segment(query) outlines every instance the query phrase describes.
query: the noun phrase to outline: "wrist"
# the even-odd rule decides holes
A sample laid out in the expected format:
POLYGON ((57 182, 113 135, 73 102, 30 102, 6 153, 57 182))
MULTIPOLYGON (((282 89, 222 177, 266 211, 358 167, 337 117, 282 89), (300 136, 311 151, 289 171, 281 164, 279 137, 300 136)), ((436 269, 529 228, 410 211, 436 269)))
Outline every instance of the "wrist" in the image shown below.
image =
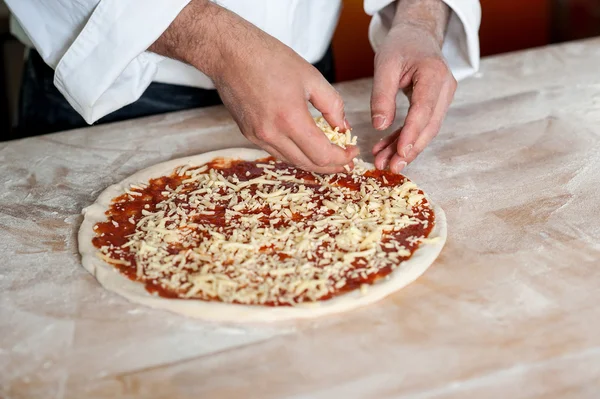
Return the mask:
POLYGON ((410 25, 424 31, 433 37, 441 47, 443 43, 445 34, 451 11, 448 5, 443 0, 398 0, 396 12, 392 26, 401 25, 410 25))

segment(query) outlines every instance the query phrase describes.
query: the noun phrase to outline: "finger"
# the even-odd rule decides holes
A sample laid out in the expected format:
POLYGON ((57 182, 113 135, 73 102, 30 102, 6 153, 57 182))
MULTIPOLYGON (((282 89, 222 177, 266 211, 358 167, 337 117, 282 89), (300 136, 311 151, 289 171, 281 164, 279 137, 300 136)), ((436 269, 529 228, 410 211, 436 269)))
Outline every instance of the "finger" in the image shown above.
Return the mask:
POLYGON ((314 107, 321 112, 326 121, 334 128, 338 127, 343 131, 351 128, 345 117, 344 104, 342 97, 319 72, 319 78, 315 81, 314 86, 309 89, 309 100, 314 107))
POLYGON ((345 149, 331 143, 325 135, 315 124, 307 109, 305 113, 300 113, 296 116, 291 116, 287 121, 287 125, 283 130, 288 132, 287 137, 291 139, 310 162, 318 167, 341 166, 349 164, 352 159, 358 155, 358 148, 355 146, 349 146, 345 149))
MULTIPOLYGON (((258 143, 254 143, 279 160, 284 162, 301 168, 308 171, 319 173, 338 173, 346 170, 344 167, 333 167, 320 168, 315 165, 311 164, 309 160, 305 157, 303 157, 301 152, 298 153, 296 157, 291 160, 284 156, 280 151, 276 149, 272 146, 266 143, 260 143, 255 139, 251 139, 252 142, 256 141, 258 143)), ((349 169, 354 169, 354 164, 352 161, 348 164, 349 169)), ((294 152, 295 150, 290 146, 290 151, 294 152)))
POLYGON ((398 60, 381 60, 376 57, 374 77, 371 98, 371 114, 373 127, 378 130, 385 130, 392 124, 395 118, 396 110, 396 97, 399 87, 401 72, 401 62, 398 60))
POLYGON ((270 154, 279 160, 287 163, 291 162, 280 152, 273 147, 265 143, 261 147, 270 154))
MULTIPOLYGON (((433 115, 429 123, 421 133, 414 143, 413 146, 408 154, 397 151, 397 157, 393 157, 390 161, 390 168, 393 172, 398 173, 409 163, 413 161, 427 146, 439 132, 443 121, 446 115, 453 98, 456 87, 456 81, 452 78, 444 84, 433 115)), ((397 148, 404 148, 400 143, 397 148)))
MULTIPOLYGON (((376 155, 382 150, 388 146, 397 139, 400 133, 401 129, 399 129, 390 135, 382 139, 377 143, 374 146, 372 151, 373 155, 376 155)), ((404 94, 410 99, 412 94, 412 87, 403 89, 404 94)))
POLYGON ((246 138, 251 142, 257 146, 268 152, 269 154, 282 161, 289 163, 289 161, 282 153, 277 150, 272 146, 265 142, 260 141, 259 139, 252 135, 245 135, 246 138))
POLYGON ((391 158, 389 162, 390 171, 393 173, 397 174, 401 173, 403 169, 408 165, 407 161, 403 158, 396 152, 395 152, 391 158))
POLYGON ((440 130, 454 96, 456 88, 456 81, 453 79, 447 83, 436 108, 436 111, 431 123, 426 128, 416 141, 413 150, 405 160, 409 163, 413 161, 429 144, 437 135, 440 130))
MULTIPOLYGON (((390 135, 382 139, 377 143, 374 146, 372 151, 373 155, 376 155, 390 144, 396 141, 401 132, 401 128, 394 132, 390 135)), ((413 87, 409 86, 402 89, 404 93, 410 101, 412 93, 412 88, 413 87)))
POLYGON ((316 165, 298 148, 297 144, 288 137, 283 136, 275 145, 278 151, 285 155, 289 162, 299 168, 309 171, 319 173, 339 173, 344 171, 344 165, 334 165, 322 166, 316 165))
POLYGON ((385 170, 389 165, 392 158, 396 153, 397 142, 398 140, 397 135, 395 140, 394 140, 378 153, 375 158, 375 165, 377 169, 381 170, 385 170))
POLYGON ((407 158, 412 150, 415 142, 421 133, 430 122, 433 116, 444 86, 444 77, 432 70, 424 70, 422 73, 419 69, 413 76, 411 102, 406 118, 399 137, 397 152, 403 158, 407 158))
POLYGON ((382 150, 388 146, 397 139, 400 133, 400 129, 390 135, 382 139, 377 143, 374 146, 372 151, 373 155, 376 155, 382 150))

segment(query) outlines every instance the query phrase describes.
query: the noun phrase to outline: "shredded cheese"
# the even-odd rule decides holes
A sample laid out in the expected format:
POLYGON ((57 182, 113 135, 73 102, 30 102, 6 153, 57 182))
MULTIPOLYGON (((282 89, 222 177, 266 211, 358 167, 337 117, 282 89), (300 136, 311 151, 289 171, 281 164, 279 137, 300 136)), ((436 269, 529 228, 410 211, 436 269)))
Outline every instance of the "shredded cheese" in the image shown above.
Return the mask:
MULTIPOLYGON (((422 228, 432 221, 432 212, 423 194, 414 183, 406 180, 400 185, 390 185, 387 179, 366 177, 363 164, 357 160, 355 169, 347 174, 329 175, 309 174, 310 179, 299 178, 295 169, 275 161, 255 163, 263 172, 258 176, 246 173, 241 176, 226 174, 221 169, 186 165, 175 170, 175 175, 181 177, 179 186, 162 188, 162 200, 152 206, 144 205, 138 216, 125 219, 136 227, 125 244, 117 246, 102 246, 98 256, 104 261, 117 265, 134 267, 139 281, 151 282, 182 297, 245 304, 295 305, 326 299, 340 292, 351 282, 364 294, 381 270, 390 270, 411 255, 411 249, 430 239, 424 236, 410 236, 401 243, 397 239, 406 228, 422 228), (354 189, 338 184, 340 178, 347 178, 356 185, 354 189), (130 259, 133 253, 135 265, 125 259, 130 259), (222 220, 217 225, 210 220, 222 220)), ((135 195, 129 201, 139 200, 147 186, 140 184, 126 190, 135 195)), ((357 142, 347 132, 344 146, 357 142)), ((109 217, 109 221, 116 229, 120 225, 109 217)))
MULTIPOLYGON (((351 129, 346 130, 345 132, 341 132, 339 127, 332 128, 328 122, 321 116, 314 119, 317 125, 323 132, 332 143, 341 147, 345 149, 348 145, 357 146, 357 137, 351 135, 351 129)), ((349 166, 345 171, 349 172, 349 166)))

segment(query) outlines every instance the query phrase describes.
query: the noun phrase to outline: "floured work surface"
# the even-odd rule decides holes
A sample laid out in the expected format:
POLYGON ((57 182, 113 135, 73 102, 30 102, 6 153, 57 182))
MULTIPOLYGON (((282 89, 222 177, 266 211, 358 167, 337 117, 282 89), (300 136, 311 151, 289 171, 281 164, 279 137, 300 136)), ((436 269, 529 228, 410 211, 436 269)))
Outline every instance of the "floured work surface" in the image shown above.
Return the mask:
MULTIPOLYGON (((102 189, 146 167, 167 160, 222 148, 248 146, 223 108, 180 113, 1 144, 0 223, 2 227, 0 274, 0 396, 37 398, 166 397, 290 398, 294 397, 463 398, 596 397, 600 389, 600 230, 600 74, 600 39, 483 60, 481 76, 462 82, 441 134, 405 173, 445 208, 449 227, 447 244, 434 266, 413 284, 373 306, 325 319, 290 323, 283 326, 221 326, 131 304, 119 296, 107 292, 80 266, 76 237, 82 207, 93 202, 102 189)), ((338 85, 346 101, 346 110, 365 156, 381 135, 369 127, 370 80, 338 85)), ((398 115, 406 113, 406 103, 402 100, 398 115)))

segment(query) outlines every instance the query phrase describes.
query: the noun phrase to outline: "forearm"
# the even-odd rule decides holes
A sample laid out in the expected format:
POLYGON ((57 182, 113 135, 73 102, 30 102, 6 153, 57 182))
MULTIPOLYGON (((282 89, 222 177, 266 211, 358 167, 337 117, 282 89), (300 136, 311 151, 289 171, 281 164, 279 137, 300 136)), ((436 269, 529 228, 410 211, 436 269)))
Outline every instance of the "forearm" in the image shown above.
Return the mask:
POLYGON ((244 136, 276 157, 309 171, 323 173, 337 173, 343 171, 345 165, 349 165, 358 153, 356 146, 350 146, 346 149, 333 145, 315 124, 307 106, 307 100, 312 103, 332 126, 345 126, 342 98, 317 70, 286 45, 236 14, 206 0, 192 0, 150 48, 153 52, 188 63, 210 77, 225 107, 229 110, 244 136))
POLYGON ((219 54, 221 47, 220 43, 224 40, 222 30, 226 23, 225 19, 230 18, 228 11, 208 0, 192 0, 180 13, 164 33, 150 46, 149 51, 190 64, 211 77, 216 74, 222 54, 219 54))
POLYGON ((441 46, 444 40, 444 36, 451 12, 450 8, 441 0, 399 0, 394 19, 394 25, 401 23, 413 25, 426 30, 431 33, 436 40, 441 46))

